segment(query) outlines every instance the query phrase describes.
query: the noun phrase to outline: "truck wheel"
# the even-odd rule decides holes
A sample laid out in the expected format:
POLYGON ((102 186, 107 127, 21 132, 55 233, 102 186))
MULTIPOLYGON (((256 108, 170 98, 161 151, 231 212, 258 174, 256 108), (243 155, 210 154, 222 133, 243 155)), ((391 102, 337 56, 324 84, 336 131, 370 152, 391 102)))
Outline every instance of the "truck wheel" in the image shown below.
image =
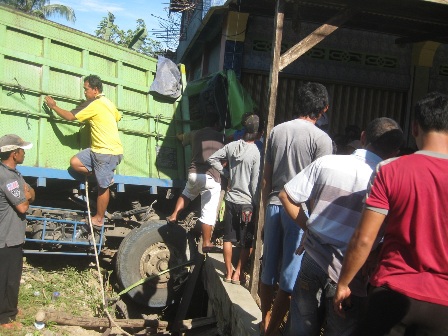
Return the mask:
MULTIPOLYGON (((117 253, 116 268, 118 281, 123 288, 127 288, 140 280, 187 262, 187 239, 185 230, 182 227, 174 225, 167 225, 165 221, 154 220, 145 223, 140 227, 132 230, 123 240, 117 253)), ((172 303, 175 297, 175 289, 179 289, 180 285, 186 280, 188 273, 185 267, 180 267, 134 288, 127 293, 132 298, 134 302, 151 307, 163 307, 172 303)))

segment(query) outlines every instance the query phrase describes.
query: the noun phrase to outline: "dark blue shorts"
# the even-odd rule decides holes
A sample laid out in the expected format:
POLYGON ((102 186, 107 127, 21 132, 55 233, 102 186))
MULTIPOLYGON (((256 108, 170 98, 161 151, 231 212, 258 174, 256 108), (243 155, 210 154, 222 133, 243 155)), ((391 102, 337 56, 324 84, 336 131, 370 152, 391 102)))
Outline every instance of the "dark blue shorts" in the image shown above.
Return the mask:
POLYGON ((113 179, 114 173, 116 168, 121 161, 123 157, 123 155, 102 154, 94 152, 89 148, 87 148, 75 155, 88 170, 90 172, 94 171, 96 178, 99 187, 104 189, 109 187, 113 179))

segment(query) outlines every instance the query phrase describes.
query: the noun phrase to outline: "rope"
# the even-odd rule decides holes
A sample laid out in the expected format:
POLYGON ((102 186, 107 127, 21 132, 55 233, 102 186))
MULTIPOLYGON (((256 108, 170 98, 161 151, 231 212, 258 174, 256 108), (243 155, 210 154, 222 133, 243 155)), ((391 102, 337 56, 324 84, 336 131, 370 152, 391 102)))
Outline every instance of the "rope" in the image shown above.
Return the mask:
POLYGON ((128 336, 132 336, 132 335, 123 330, 115 321, 105 307, 106 307, 106 300, 105 296, 104 285, 100 268, 99 261, 98 252, 95 240, 94 232, 92 223, 91 219, 90 208, 88 188, 88 180, 86 175, 85 182, 87 207, 89 224, 91 233, 91 237, 94 248, 96 263, 100 285, 102 298, 103 310, 106 314, 111 324, 112 325, 119 329, 120 332, 128 336))

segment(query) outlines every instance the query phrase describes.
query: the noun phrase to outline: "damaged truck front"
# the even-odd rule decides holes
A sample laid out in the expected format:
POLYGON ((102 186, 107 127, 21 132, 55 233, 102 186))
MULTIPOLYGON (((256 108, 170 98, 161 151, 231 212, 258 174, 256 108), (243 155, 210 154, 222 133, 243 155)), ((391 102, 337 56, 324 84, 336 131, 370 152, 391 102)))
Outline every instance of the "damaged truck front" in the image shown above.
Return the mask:
MULTIPOLYGON (((190 258, 190 250, 194 250, 187 238, 187 232, 194 223, 187 220, 184 226, 169 226, 157 216, 155 209, 167 213, 173 204, 172 195, 178 193, 184 184, 188 155, 176 138, 176 134, 190 131, 188 103, 181 99, 171 100, 147 94, 156 74, 157 60, 73 29, 0 6, 0 115, 1 135, 15 133, 35 145, 27 151, 25 163, 18 168, 26 180, 36 191, 36 203, 29 209, 25 249, 26 253, 40 253, 72 255, 93 255, 93 243, 104 257, 116 257, 116 271, 119 282, 125 288, 144 278, 170 270, 162 275, 131 290, 128 294, 138 303, 153 307, 162 307, 172 302, 173 289, 186 279, 187 267, 175 267, 187 263, 190 258), (95 180, 81 181, 74 179, 68 169, 70 158, 80 150, 89 146, 89 126, 64 120, 45 108, 44 97, 49 94, 57 100, 60 107, 70 111, 83 100, 83 76, 96 73, 104 82, 104 94, 115 103, 123 117, 118 126, 124 149, 124 159, 118 167, 111 190, 112 198, 109 204, 106 223, 100 233, 93 240, 88 225, 88 208, 95 212, 95 180)), ((182 80, 185 86, 185 71, 181 65, 182 80)))

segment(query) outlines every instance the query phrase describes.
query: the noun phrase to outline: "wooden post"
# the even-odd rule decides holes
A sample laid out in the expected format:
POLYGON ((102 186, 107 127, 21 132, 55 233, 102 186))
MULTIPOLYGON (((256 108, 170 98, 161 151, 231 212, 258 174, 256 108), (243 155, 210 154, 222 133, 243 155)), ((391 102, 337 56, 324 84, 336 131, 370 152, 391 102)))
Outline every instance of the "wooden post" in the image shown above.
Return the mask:
POLYGON ((359 9, 348 8, 329 20, 328 22, 318 28, 298 43, 292 47, 287 51, 280 57, 280 61, 279 70, 283 70, 287 66, 312 48, 337 29, 357 13, 359 9))
MULTIPOLYGON (((266 138, 268 137, 274 125, 277 96, 279 66, 284 19, 284 14, 285 0, 277 0, 274 28, 275 30, 272 45, 272 62, 270 74, 270 80, 269 101, 268 105, 269 107, 265 131, 266 138)), ((262 201, 263 197, 260 197, 258 212, 258 221, 256 224, 256 238, 253 251, 253 261, 250 279, 250 292, 255 301, 257 301, 260 268, 259 261, 261 257, 262 245, 261 235, 264 224, 265 205, 262 201)), ((264 152, 266 152, 266 140, 264 143, 264 152)), ((264 164, 261 170, 261 176, 263 176, 264 164)))

